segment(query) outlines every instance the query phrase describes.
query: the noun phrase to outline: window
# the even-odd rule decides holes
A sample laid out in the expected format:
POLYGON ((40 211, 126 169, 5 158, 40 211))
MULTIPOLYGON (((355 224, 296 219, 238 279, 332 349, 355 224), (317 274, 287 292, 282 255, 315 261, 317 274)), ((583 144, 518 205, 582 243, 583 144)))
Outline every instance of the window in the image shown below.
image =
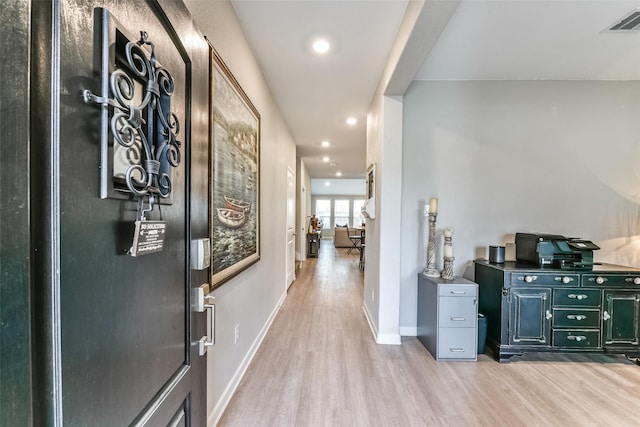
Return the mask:
POLYGON ((317 199, 316 202, 316 212, 315 214, 321 224, 322 229, 331 229, 331 199, 317 199))
POLYGON ((354 199, 353 202, 352 225, 354 227, 360 227, 362 224, 364 220, 361 216, 361 209, 364 204, 364 200, 360 199, 354 199))
MULTIPOLYGON (((319 196, 323 198, 313 198, 313 203, 315 203, 315 214, 321 224, 323 230, 331 230, 337 226, 361 227, 363 220, 361 213, 361 208, 365 201, 363 196, 319 196)), ((329 233, 328 237, 333 233, 329 233)))
POLYGON ((335 226, 340 226, 349 225, 350 213, 349 211, 350 207, 350 199, 336 199, 334 202, 334 222, 335 226))

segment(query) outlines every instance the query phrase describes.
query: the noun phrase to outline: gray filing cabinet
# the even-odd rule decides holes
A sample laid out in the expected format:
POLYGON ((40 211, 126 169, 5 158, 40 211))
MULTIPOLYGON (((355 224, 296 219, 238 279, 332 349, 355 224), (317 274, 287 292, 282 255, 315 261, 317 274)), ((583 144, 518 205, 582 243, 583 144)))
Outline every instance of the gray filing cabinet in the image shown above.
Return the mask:
POLYGON ((438 360, 446 360, 473 361, 477 360, 477 327, 478 307, 477 303, 478 285, 468 280, 457 277, 451 280, 428 277, 418 273, 418 305, 417 320, 418 338, 431 354, 438 360))

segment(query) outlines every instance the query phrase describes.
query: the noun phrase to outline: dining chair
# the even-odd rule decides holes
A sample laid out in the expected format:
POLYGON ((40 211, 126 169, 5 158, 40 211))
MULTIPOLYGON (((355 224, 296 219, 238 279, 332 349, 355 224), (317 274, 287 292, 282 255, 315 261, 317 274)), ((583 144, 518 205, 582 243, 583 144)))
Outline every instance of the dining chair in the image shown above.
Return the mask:
POLYGON ((352 245, 349 249, 347 253, 347 254, 351 254, 351 252, 355 249, 359 251, 360 251, 360 247, 362 238, 362 234, 357 234, 353 231, 354 230, 349 228, 348 223, 346 227, 347 229, 347 234, 349 239, 352 243, 352 245))

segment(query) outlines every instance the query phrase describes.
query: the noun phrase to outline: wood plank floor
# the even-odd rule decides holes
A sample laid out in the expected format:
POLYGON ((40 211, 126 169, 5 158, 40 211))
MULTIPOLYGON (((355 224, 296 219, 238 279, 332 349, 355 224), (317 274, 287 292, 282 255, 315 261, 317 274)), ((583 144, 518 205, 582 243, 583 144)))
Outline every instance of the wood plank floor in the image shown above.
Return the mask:
POLYGON ((319 258, 306 261, 293 285, 285 302, 220 422, 221 426, 572 426, 640 426, 640 367, 619 356, 542 355, 502 364, 485 355, 479 355, 478 362, 436 362, 416 338, 405 337, 401 346, 376 345, 362 311, 363 277, 358 268, 358 254, 346 255, 346 249, 334 249, 331 241, 322 241, 319 258))

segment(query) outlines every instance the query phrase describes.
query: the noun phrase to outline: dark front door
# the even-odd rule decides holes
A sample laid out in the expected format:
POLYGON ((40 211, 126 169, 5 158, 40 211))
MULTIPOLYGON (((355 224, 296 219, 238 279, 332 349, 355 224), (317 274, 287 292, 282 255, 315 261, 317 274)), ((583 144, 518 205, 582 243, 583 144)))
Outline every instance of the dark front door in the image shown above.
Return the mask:
MULTIPOLYGON (((191 289, 207 282, 207 272, 190 269, 190 240, 207 236, 206 205, 193 210, 193 200, 206 200, 206 162, 191 162, 192 157, 206 158, 206 137, 194 142, 193 135, 206 135, 206 122, 197 123, 191 118, 207 109, 207 46, 195 31, 187 11, 180 2, 63 0, 50 2, 34 1, 34 51, 41 55, 34 74, 36 94, 34 109, 44 108, 44 115, 34 114, 34 167, 40 175, 34 194, 40 221, 46 223, 38 232, 46 259, 38 260, 45 283, 38 309, 47 315, 41 320, 40 343, 50 357, 42 357, 38 379, 44 383, 46 392, 38 392, 45 402, 36 418, 44 425, 62 424, 66 426, 185 425, 205 425, 205 358, 198 355, 197 341, 205 332, 204 314, 192 312, 191 289), (129 129, 110 122, 106 129, 103 119, 109 120, 119 110, 86 100, 85 91, 104 96, 100 66, 107 60, 109 74, 118 68, 127 71, 126 42, 149 42, 139 44, 147 58, 146 68, 155 63, 170 73, 174 83, 160 76, 158 85, 148 83, 149 76, 141 60, 132 59, 139 73, 131 78, 132 105, 141 105, 147 92, 160 95, 163 112, 155 117, 148 106, 140 111, 130 110, 124 121, 139 114, 142 132, 157 150, 162 139, 161 116, 170 123, 178 142, 172 168, 162 154, 159 176, 165 172, 171 181, 171 197, 164 199, 154 198, 153 209, 144 214, 147 220, 165 222, 163 250, 140 251, 134 258, 130 253, 134 236, 134 224, 141 214, 140 206, 126 186, 126 168, 145 156, 139 135, 134 138, 136 147, 117 150, 114 132, 127 142, 129 129), (105 129, 110 136, 103 140, 105 129)), ((167 190, 167 181, 157 181, 149 191, 167 190)), ((139 170, 133 172, 139 183, 147 179, 139 170)))

